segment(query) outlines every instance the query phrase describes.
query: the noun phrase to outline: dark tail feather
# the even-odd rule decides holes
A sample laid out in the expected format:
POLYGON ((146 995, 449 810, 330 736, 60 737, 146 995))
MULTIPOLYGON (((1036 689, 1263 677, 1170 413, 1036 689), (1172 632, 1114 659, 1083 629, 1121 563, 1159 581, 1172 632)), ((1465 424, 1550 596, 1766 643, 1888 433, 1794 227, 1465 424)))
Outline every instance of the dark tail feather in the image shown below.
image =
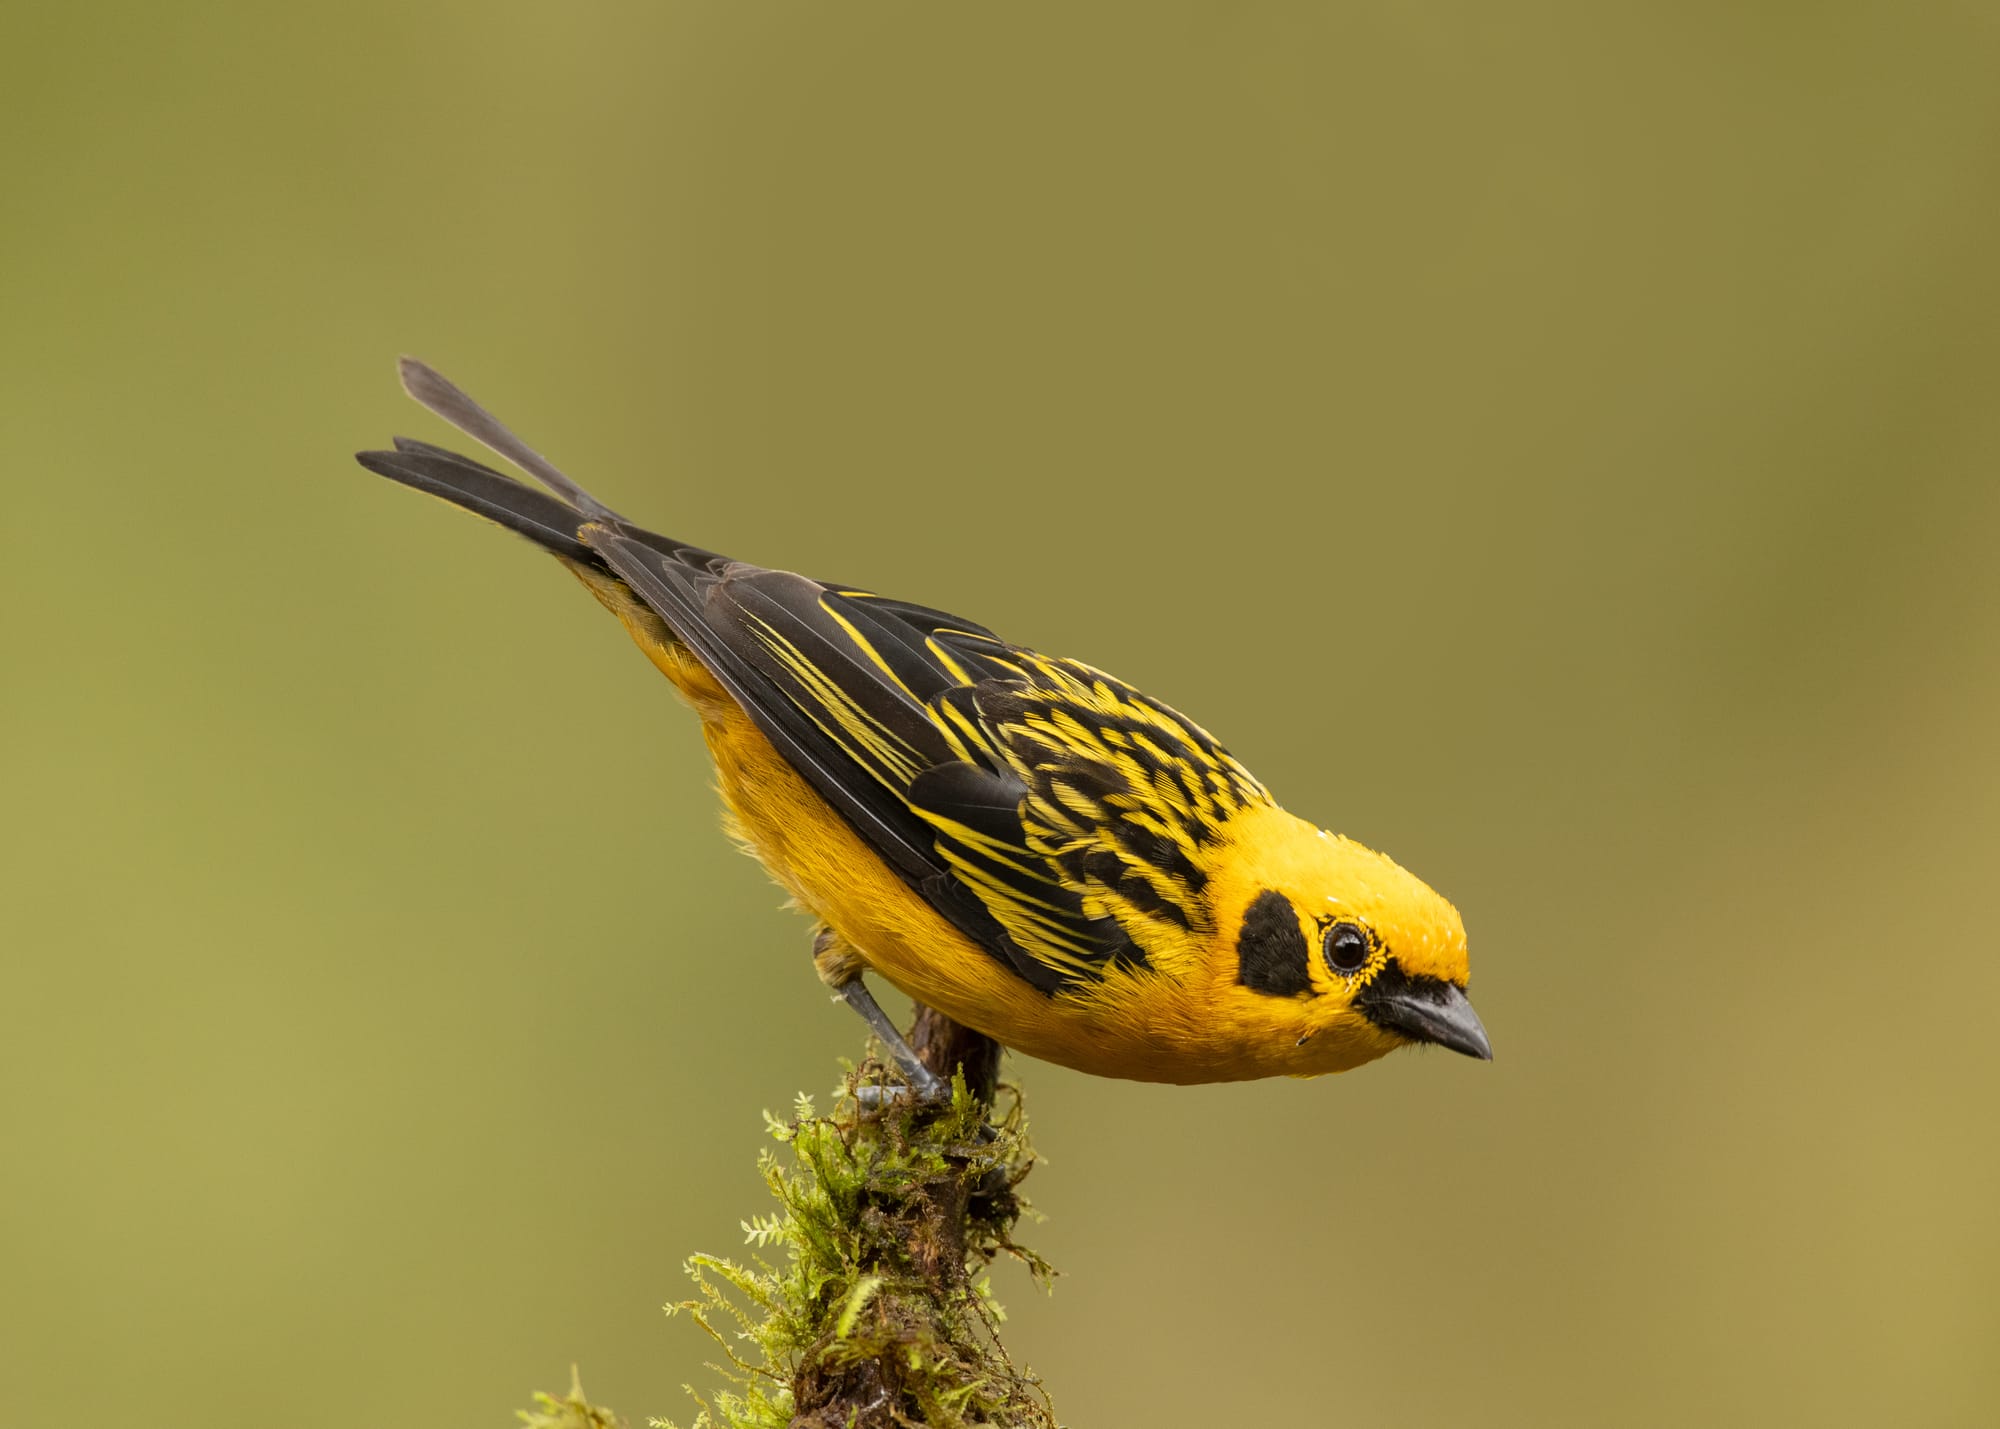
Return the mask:
POLYGON ((399 360, 399 374, 406 393, 427 409, 538 480, 590 519, 617 522, 622 520, 525 443, 462 390, 421 361, 405 356, 399 360))
POLYGON ((398 363, 404 387, 422 405, 550 487, 544 492, 469 458, 432 444, 401 437, 394 438, 395 450, 358 452, 356 459, 366 469, 476 513, 531 540, 554 554, 608 571, 610 565, 580 535, 585 525, 602 524, 681 563, 712 568, 727 563, 720 555, 628 524, 529 447, 460 389, 420 361, 406 357, 398 363))
POLYGON ((621 519, 536 452, 448 379, 418 360, 404 356, 399 362, 399 375, 407 393, 425 407, 548 486, 546 493, 461 455, 428 443, 397 437, 394 450, 357 453, 357 460, 367 469, 470 510, 524 536, 557 555, 602 567, 602 562, 577 535, 584 524, 598 520, 616 523, 621 519))
POLYGON ((453 452, 405 438, 396 438, 396 450, 359 452, 355 458, 364 468, 478 514, 535 542, 552 553, 592 565, 602 565, 601 560, 577 535, 589 518, 563 501, 453 452))

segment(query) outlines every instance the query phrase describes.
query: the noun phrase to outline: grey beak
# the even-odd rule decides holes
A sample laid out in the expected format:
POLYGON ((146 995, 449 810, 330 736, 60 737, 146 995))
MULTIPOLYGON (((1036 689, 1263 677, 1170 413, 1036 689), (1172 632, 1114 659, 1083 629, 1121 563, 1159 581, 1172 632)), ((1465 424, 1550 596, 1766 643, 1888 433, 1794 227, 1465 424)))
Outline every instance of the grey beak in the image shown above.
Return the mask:
POLYGON ((1426 979, 1367 1000, 1367 1015, 1377 1024, 1418 1041, 1435 1044, 1481 1060, 1492 1060, 1492 1051, 1484 1027, 1462 990, 1451 983, 1426 979))

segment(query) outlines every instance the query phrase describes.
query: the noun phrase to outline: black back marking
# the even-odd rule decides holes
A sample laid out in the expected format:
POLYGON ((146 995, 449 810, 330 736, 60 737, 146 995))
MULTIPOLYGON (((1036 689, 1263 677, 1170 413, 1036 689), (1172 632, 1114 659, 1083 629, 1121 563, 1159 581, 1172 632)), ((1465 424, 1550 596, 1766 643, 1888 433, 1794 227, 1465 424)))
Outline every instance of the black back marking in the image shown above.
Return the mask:
MULTIPOLYGON (((1052 993, 1145 963, 1144 925, 1226 938, 1213 924, 1201 851, 1221 841, 1234 814, 1270 796, 1207 732, 1172 709, 1095 669, 1023 649, 944 611, 743 563, 631 525, 558 470, 462 391, 422 364, 404 363, 405 388, 425 406, 539 480, 546 492, 432 444, 399 439, 394 451, 363 453, 364 466, 497 521, 574 564, 604 570, 624 582, 710 672, 783 756, 899 877, 958 931, 1033 987, 1052 993)), ((1257 939, 1245 925, 1244 983, 1275 994, 1303 989, 1303 961, 1283 939, 1289 908, 1257 939)))

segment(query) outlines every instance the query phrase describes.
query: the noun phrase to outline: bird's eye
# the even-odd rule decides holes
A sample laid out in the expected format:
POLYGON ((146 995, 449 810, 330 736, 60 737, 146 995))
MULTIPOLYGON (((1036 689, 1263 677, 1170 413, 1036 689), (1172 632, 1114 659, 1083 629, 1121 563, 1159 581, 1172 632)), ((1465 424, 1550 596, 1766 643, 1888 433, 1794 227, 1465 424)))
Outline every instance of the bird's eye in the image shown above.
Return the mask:
POLYGON ((1341 922, 1333 925, 1326 932, 1324 942, 1325 957, 1330 967, 1338 973, 1348 974, 1359 971, 1366 963, 1372 949, 1372 941, 1365 928, 1350 922, 1341 922))

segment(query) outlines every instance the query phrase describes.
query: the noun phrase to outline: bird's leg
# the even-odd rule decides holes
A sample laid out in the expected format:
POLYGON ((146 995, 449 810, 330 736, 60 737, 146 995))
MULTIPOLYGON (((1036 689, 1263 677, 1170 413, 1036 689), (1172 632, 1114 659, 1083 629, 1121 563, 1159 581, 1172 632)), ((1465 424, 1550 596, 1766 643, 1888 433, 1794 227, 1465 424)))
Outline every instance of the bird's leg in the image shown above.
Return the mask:
MULTIPOLYGON (((858 976, 836 990, 838 996, 863 1017, 883 1043, 909 1082, 912 1093, 921 1101, 943 1101, 949 1099, 949 1090, 941 1079, 924 1064, 881 1008, 862 980, 858 976)), ((875 1089, 863 1087, 860 1092, 870 1092, 875 1089)), ((863 1095, 864 1103, 874 1099, 863 1095)))
MULTIPOLYGON (((918 1056, 875 999, 861 978, 861 961, 831 929, 821 929, 814 939, 815 969, 841 999, 867 1022, 903 1073, 914 1096, 921 1101, 947 1101, 950 1089, 918 1056)), ((878 1100, 874 1095, 860 1095, 864 1105, 878 1100)), ((875 1092, 874 1088, 861 1088, 863 1094, 875 1092)))

